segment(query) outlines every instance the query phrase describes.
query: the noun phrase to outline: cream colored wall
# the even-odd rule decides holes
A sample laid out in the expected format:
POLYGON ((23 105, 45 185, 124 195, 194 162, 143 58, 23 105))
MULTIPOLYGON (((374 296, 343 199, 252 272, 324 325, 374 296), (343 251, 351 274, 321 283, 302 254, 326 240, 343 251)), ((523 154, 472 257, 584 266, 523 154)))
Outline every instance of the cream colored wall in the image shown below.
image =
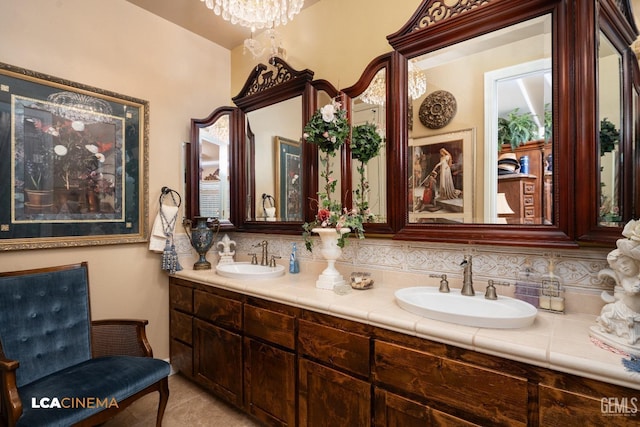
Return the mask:
MULTIPOLYGON (((356 82, 369 62, 376 57, 392 50, 386 38, 390 34, 395 33, 412 15, 420 4, 420 0, 321 0, 304 10, 285 26, 278 27, 288 56, 286 61, 295 69, 313 69, 315 79, 325 79, 331 82, 339 89, 351 86, 356 82)), ((257 63, 266 61, 266 56, 255 61, 249 53, 244 56, 242 45, 232 50, 231 59, 233 73, 231 84, 232 96, 236 96, 244 84, 251 70, 257 63)), ((263 34, 256 37, 263 42, 263 34)))
MULTIPOLYGON (((190 119, 206 117, 216 106, 228 104, 230 73, 230 55, 229 51, 122 0, 0 0, 0 61, 39 72, 150 101, 149 169, 149 191, 151 220, 157 211, 160 188, 165 185, 182 191, 180 160, 182 143, 188 140, 190 119)), ((149 320, 148 335, 157 357, 168 358, 168 310, 167 275, 161 271, 159 254, 148 252, 146 243, 75 248, 3 252, 0 258, 0 271, 6 271, 89 261, 93 319, 118 317, 145 318, 149 320)))

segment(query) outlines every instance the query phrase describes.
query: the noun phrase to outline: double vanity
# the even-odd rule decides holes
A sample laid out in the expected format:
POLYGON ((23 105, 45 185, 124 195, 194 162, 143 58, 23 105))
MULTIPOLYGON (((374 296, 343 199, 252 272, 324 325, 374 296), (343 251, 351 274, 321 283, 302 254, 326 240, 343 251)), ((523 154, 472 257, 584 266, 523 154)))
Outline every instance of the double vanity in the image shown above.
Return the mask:
MULTIPOLYGON (((372 289, 340 295, 314 287, 318 273, 307 267, 301 274, 259 279, 228 278, 211 271, 183 270, 170 277, 171 360, 174 368, 218 396, 269 425, 344 425, 373 426, 400 425, 603 425, 627 425, 638 420, 635 408, 640 387, 636 374, 625 371, 620 357, 591 343, 587 331, 594 320, 592 315, 536 313, 530 326, 506 329, 469 326, 431 319, 401 308, 402 293, 411 289, 390 274, 377 281, 372 289), (602 403, 604 399, 616 399, 627 416, 607 414, 602 403)), ((461 284, 451 283, 451 298, 481 299, 498 307, 504 296, 494 301, 484 299, 484 286, 477 282, 475 298, 458 294, 461 284)), ((439 296, 437 279, 425 278, 425 285, 439 296)))

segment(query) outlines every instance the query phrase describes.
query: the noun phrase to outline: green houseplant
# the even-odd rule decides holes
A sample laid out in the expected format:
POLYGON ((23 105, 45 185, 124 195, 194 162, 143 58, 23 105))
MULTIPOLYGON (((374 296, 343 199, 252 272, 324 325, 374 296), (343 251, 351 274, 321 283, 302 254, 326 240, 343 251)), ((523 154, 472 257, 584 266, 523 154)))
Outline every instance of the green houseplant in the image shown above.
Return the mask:
POLYGON ((358 213, 368 221, 374 220, 375 216, 370 213, 367 197, 369 190, 369 184, 365 176, 365 167, 368 162, 379 154, 380 150, 383 145, 383 139, 379 133, 378 129, 374 124, 367 123, 353 127, 350 145, 352 158, 358 161, 357 171, 360 177, 358 186, 354 191, 358 213))
POLYGON ((539 130, 533 116, 530 112, 520 113, 518 108, 516 108, 508 113, 506 118, 502 117, 498 118, 498 138, 499 146, 510 143, 512 150, 531 140, 537 139, 539 130))

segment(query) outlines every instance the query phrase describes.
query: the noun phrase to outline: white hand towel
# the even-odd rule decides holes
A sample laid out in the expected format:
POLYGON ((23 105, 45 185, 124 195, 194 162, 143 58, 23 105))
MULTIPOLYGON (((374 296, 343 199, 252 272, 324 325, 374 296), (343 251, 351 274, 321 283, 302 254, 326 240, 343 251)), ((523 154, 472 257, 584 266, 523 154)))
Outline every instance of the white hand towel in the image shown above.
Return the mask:
MULTIPOLYGON (((155 252, 163 252, 165 248, 167 236, 165 235, 165 231, 163 227, 163 222, 159 211, 155 218, 149 241, 149 250, 155 252)), ((162 206, 161 209, 167 221, 171 221, 178 212, 179 207, 175 206, 162 206)), ((174 234, 177 217, 176 221, 172 223, 172 226, 169 231, 174 234)))

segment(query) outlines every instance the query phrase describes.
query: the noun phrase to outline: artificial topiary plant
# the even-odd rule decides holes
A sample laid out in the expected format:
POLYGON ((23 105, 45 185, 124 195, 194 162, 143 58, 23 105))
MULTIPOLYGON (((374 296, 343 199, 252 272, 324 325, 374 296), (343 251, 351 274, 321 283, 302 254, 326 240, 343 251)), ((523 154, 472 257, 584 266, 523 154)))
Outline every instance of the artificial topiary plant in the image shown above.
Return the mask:
POLYGON ((612 122, 605 117, 601 120, 600 125, 599 139, 600 141, 600 154, 601 156, 608 152, 610 152, 614 150, 620 139, 620 133, 612 122))

